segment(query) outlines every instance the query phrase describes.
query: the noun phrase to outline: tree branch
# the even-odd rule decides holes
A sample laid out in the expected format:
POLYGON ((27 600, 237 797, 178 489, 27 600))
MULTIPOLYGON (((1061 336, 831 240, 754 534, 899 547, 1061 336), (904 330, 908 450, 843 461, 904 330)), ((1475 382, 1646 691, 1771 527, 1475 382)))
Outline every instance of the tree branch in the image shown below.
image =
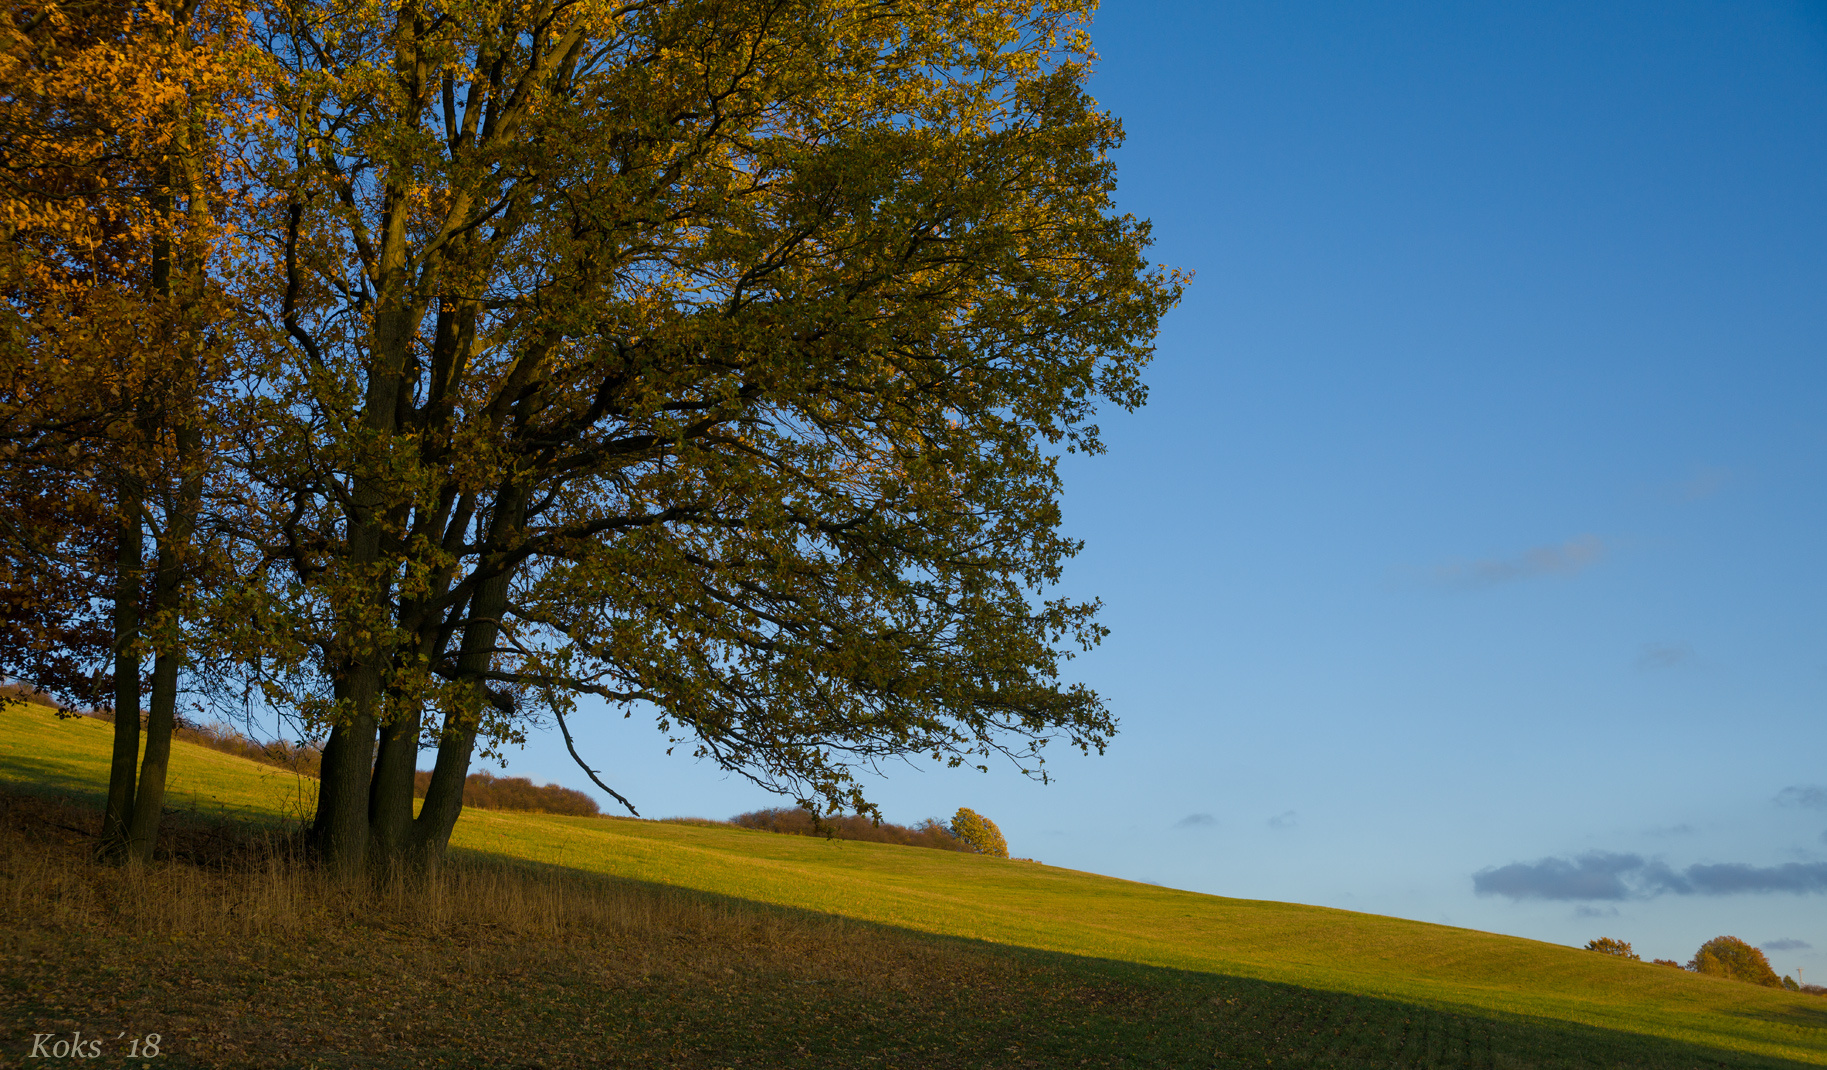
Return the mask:
POLYGON ((640 816, 634 806, 623 796, 608 786, 599 778, 598 773, 587 765, 576 750, 572 737, 568 730, 563 713, 553 709, 554 713, 571 756, 596 785, 622 804, 636 817, 640 816))

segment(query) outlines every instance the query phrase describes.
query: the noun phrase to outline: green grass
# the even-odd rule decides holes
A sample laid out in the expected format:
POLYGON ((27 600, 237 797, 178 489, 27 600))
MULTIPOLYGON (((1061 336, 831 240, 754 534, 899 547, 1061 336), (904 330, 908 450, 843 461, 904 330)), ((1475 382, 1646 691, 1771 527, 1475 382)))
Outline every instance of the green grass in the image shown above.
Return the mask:
MULTIPOLYGON (((569 817, 471 810, 459 822, 452 844, 460 851, 519 860, 944 938, 952 945, 1011 949, 994 953, 1047 980, 995 1003, 1008 1018, 984 1065, 1064 1065, 1090 1049, 1130 1052, 1131 1065, 1209 1066, 1273 1060, 1280 1065, 1375 1066, 1786 1066, 1827 1064, 1827 1001, 1511 937, 1325 908, 1207 896, 1051 867, 915 848, 626 819, 569 817), (1114 1018, 1058 1006, 1059 990, 1099 991, 1095 1004, 1132 1006, 1114 1018)), ((0 778, 94 800, 104 784, 111 726, 92 720, 57 721, 39 709, 0 713, 0 778)), ((181 743, 174 747, 169 805, 263 822, 296 821, 309 811, 311 782, 232 756, 181 743)), ((723 1019, 691 1018, 692 988, 650 1006, 658 1025, 711 1044, 723 1019)), ((774 1038, 795 1036, 793 1006, 806 993, 769 988, 750 992, 745 1020, 781 1019, 774 1038)), ((858 1051, 925 1050, 914 1024, 856 1030, 858 1051)), ((858 994, 857 1020, 892 1021, 891 1002, 871 1011, 858 994)), ((825 1051, 827 1064, 873 1065, 871 1055, 825 1051)), ((721 1051, 741 1053, 733 1033, 721 1051)), ((797 1040, 789 1053, 818 1051, 797 1040)))

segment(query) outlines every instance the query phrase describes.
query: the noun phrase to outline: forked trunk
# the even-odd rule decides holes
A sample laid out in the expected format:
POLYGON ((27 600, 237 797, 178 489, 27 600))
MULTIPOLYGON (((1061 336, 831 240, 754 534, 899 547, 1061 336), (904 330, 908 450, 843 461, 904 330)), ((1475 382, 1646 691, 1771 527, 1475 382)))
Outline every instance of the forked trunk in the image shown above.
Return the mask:
MULTIPOLYGON (((404 391, 403 371, 412 340, 411 311, 401 302, 407 267, 405 212, 390 220, 383 243, 381 295, 375 317, 373 345, 360 423, 363 436, 369 436, 359 463, 365 469, 355 478, 348 516, 348 569, 355 582, 372 585, 356 611, 385 610, 390 601, 392 580, 380 566, 387 537, 384 512, 391 480, 392 435, 397 429, 404 391)), ((376 630, 344 637, 347 644, 335 685, 337 717, 322 758, 319 800, 311 838, 325 864, 340 880, 359 877, 368 861, 377 738, 385 683, 395 650, 376 630)), ((388 199, 397 206, 404 198, 397 189, 389 188, 388 199)))
MULTIPOLYGON (((464 789, 480 722, 489 700, 484 676, 491 666, 513 575, 513 566, 500 566, 500 572, 480 582, 474 594, 457 659, 457 678, 472 684, 470 701, 447 715, 428 792, 413 828, 412 865, 424 869, 434 869, 443 861, 452 831, 462 809, 464 789)), ((505 487, 498 496, 488 543, 500 548, 518 534, 524 521, 525 494, 516 487, 505 487)))

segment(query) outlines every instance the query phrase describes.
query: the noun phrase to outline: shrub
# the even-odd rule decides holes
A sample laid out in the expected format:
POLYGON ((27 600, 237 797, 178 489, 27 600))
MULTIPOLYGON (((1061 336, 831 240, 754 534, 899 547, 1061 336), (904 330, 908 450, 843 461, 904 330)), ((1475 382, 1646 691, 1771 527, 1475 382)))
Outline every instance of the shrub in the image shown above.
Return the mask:
POLYGON ((860 815, 821 817, 802 807, 766 809, 739 814, 729 822, 738 827, 791 835, 823 836, 832 839, 878 842, 956 851, 970 851, 970 847, 961 841, 935 819, 930 818, 911 828, 875 820, 860 815))
MULTIPOLYGON (((526 777, 497 777, 484 772, 467 775, 464 788, 464 806, 485 809, 514 810, 581 816, 599 816, 598 804, 583 792, 556 785, 535 785, 526 777)), ((180 721, 173 737, 313 778, 320 776, 322 745, 312 742, 256 741, 221 723, 203 726, 180 721)), ((423 799, 433 774, 428 769, 415 771, 414 796, 423 799)))
MULTIPOLYGON (((557 785, 535 785, 526 777, 498 777, 485 773, 473 773, 466 778, 464 788, 464 806, 488 809, 531 811, 574 816, 599 816, 599 808, 594 800, 582 792, 557 785)), ((414 797, 423 797, 430 784, 432 771, 420 770, 415 773, 414 797)))
POLYGON ((1735 937, 1720 936, 1702 945, 1688 966, 1692 971, 1772 987, 1781 987, 1781 981, 1770 966, 1762 951, 1735 937))
POLYGON ((1001 858, 1009 858, 1009 852, 1006 842, 997 826, 991 821, 967 808, 960 808, 954 817, 951 829, 951 833, 979 853, 1001 858))
POLYGON ((58 708, 56 701, 49 693, 41 691, 29 684, 22 682, 9 682, 0 685, 0 709, 9 704, 27 704, 58 708))
MULTIPOLYGON (((174 723, 173 738, 315 778, 319 776, 322 745, 308 742, 292 743, 282 741, 262 742, 249 738, 223 723, 201 724, 179 715, 174 723)), ((111 711, 72 709, 57 705, 51 696, 22 682, 0 686, 0 709, 10 704, 26 703, 48 707, 62 717, 87 717, 111 724, 115 721, 111 711)))
POLYGON ((174 731, 175 738, 314 778, 320 775, 322 748, 320 744, 304 742, 296 744, 284 741, 260 742, 243 735, 223 724, 197 725, 180 720, 174 731))
POLYGON ((1652 964, 1664 966, 1684 970, 1687 968, 1679 962, 1674 960, 1658 959, 1653 959, 1652 964))
MULTIPOLYGON (((488 809, 536 811, 564 815, 599 816, 598 804, 585 793, 556 785, 536 785, 525 777, 499 777, 476 772, 465 779, 464 806, 488 809)), ((224 724, 200 725, 180 717, 173 730, 175 738, 314 778, 320 776, 322 745, 313 742, 257 741, 224 724)), ((0 684, 0 709, 7 703, 30 702, 54 707, 50 698, 23 683, 0 684)), ((426 769, 415 772, 414 797, 423 798, 433 774, 426 769)), ((112 723, 112 716, 105 711, 83 711, 83 715, 112 723)))
POLYGON ((1602 937, 1587 943, 1584 949, 1633 961, 1641 961, 1629 943, 1607 937, 1602 937))

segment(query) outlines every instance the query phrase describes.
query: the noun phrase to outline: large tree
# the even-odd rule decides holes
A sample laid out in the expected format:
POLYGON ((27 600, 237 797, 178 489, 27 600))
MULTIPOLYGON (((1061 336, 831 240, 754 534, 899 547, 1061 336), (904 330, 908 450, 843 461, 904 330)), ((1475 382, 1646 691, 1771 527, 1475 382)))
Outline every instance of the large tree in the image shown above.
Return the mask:
POLYGON ((568 714, 579 695, 652 710, 672 741, 811 805, 869 808, 852 775, 858 764, 920 753, 953 764, 1006 753, 1031 773, 1049 737, 1100 750, 1115 726, 1096 694, 1059 678, 1059 662, 1100 637, 1093 606, 1044 596, 1077 545, 1059 534, 1057 452, 1099 449, 1096 408, 1139 405, 1151 334, 1181 283, 1144 262, 1147 226, 1111 208, 1117 124, 1086 96, 1085 4, 1011 0, 536 0, 290 5, 264 19, 276 125, 268 142, 270 313, 290 339, 238 461, 254 479, 237 524, 266 582, 245 592, 242 645, 282 700, 329 729, 314 836, 333 867, 436 863, 455 821, 474 749, 516 738, 529 717, 568 714), (436 770, 415 819, 411 777, 420 745, 436 742, 436 770))
POLYGON ((236 3, 50 3, 12 7, 0 29, 0 293, 0 543, 0 671, 24 676, 69 701, 113 708, 117 730, 101 849, 109 857, 150 860, 157 835, 180 677, 187 660, 185 605, 202 558, 195 526, 202 501, 214 391, 238 335, 228 286, 233 257, 228 147, 247 88, 238 71, 242 22, 236 3), (150 697, 142 757, 142 692, 150 697))

